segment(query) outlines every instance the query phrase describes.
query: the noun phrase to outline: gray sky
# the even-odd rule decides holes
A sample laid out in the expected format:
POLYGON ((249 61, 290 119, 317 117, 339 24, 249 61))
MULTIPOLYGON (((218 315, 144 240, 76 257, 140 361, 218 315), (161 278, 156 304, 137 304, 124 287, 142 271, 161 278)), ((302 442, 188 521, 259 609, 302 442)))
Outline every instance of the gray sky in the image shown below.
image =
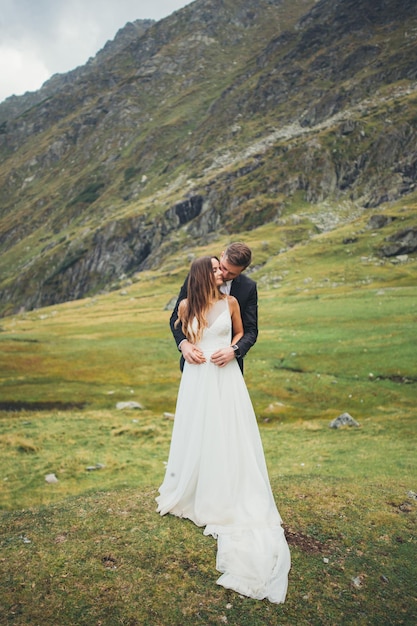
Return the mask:
POLYGON ((10 95, 20 95, 27 91, 34 91, 40 88, 43 83, 55 73, 64 73, 84 64, 102 48, 107 41, 113 39, 118 30, 128 22, 138 19, 153 19, 158 20, 191 3, 191 0, 0 0, 0 102, 10 95))

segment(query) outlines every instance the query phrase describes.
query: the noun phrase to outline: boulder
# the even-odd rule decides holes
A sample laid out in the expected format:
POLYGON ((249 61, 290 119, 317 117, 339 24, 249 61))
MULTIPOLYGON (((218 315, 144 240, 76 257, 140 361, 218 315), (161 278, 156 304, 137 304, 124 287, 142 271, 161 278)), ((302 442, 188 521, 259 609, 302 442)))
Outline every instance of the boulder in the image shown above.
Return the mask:
POLYGON ((354 420, 350 414, 346 412, 340 415, 336 418, 330 423, 330 427, 335 429, 339 428, 343 426, 352 426, 359 427, 359 423, 354 420))
POLYGON ((116 409, 120 410, 129 409, 136 409, 143 410, 143 406, 137 402, 133 401, 124 401, 126 402, 121 401, 116 404, 116 409))
POLYGON ((399 231, 386 238, 387 244, 381 247, 380 252, 384 257, 390 257, 413 253, 417 251, 417 227, 413 226, 399 231))

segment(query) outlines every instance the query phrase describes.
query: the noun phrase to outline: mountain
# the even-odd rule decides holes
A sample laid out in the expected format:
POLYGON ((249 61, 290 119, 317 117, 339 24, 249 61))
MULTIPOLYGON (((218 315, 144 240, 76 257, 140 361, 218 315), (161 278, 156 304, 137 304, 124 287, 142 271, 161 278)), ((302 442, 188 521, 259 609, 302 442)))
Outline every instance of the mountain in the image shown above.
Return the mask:
POLYGON ((57 74, 53 76, 43 84, 42 88, 35 92, 27 92, 21 96, 12 96, 8 98, 0 104, 0 124, 17 117, 56 93, 67 86, 79 82, 83 76, 88 78, 96 65, 98 65, 107 58, 114 56, 115 53, 124 49, 129 43, 142 35, 148 27, 154 23, 154 20, 135 20, 137 21, 128 23, 116 33, 114 40, 108 41, 95 57, 90 59, 86 64, 64 74, 57 74))
MULTIPOLYGON (((215 239, 221 233, 236 236, 267 222, 276 223, 285 248, 379 206, 409 196, 414 203, 417 174, 417 3, 411 0, 198 0, 158 22, 140 21, 127 25, 88 64, 64 75, 55 76, 36 93, 6 100, 0 107, 0 311, 3 315, 78 298, 111 287, 122 276, 162 265, 167 254, 215 239)), ((406 238, 409 253, 414 251, 417 227, 398 234, 397 251, 406 238)))

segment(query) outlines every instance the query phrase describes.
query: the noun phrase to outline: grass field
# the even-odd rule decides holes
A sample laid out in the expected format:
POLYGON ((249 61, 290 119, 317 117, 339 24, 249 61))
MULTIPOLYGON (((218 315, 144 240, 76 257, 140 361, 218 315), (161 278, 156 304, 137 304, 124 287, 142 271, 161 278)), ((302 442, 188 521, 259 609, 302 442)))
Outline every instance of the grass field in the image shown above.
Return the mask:
POLYGON ((274 494, 284 523, 292 555, 288 600, 282 607, 247 599, 216 586, 215 543, 189 522, 155 514, 155 497, 164 472, 173 422, 163 414, 174 411, 179 378, 178 353, 168 330, 169 306, 186 272, 189 254, 206 253, 209 248, 189 251, 185 259, 172 259, 168 269, 142 274, 113 293, 2 319, 0 337, 0 424, 1 512, 0 625, 156 625, 233 624, 237 626, 350 625, 417 624, 415 581, 417 577, 416 522, 416 348, 417 290, 415 258, 398 264, 374 262, 369 250, 381 234, 362 236, 353 252, 339 242, 351 233, 347 227, 279 255, 273 254, 273 228, 270 224, 243 237, 254 248, 256 265, 252 275, 259 283, 260 337, 246 359, 245 377, 257 415, 274 494), (330 429, 330 421, 347 411, 361 426, 330 429), (139 402, 143 409, 117 410, 117 401, 139 402), (59 482, 48 484, 44 478, 53 473, 59 482))

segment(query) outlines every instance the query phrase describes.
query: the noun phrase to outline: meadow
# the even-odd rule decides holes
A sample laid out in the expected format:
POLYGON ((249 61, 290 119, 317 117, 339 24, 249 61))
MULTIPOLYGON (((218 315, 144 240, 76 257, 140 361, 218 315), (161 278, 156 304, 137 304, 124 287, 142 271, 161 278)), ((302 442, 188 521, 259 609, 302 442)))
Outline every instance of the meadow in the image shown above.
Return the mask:
POLYGON ((241 236, 253 247, 256 263, 251 273, 259 285, 260 337, 245 362, 245 377, 257 415, 272 485, 293 556, 287 601, 282 607, 241 597, 216 585, 215 543, 191 523, 155 513, 155 500, 167 457, 180 375, 177 352, 168 327, 170 308, 193 255, 210 252, 209 246, 189 250, 160 269, 122 280, 116 290, 79 301, 19 314, 0 321, 0 423, 1 513, 0 624, 122 625, 233 624, 237 626, 366 625, 416 624, 417 618, 415 583, 417 576, 416 526, 417 490, 415 443, 417 366, 415 325, 417 317, 416 261, 412 257, 400 263, 377 261, 369 252, 381 234, 363 236, 354 247, 340 243, 357 224, 317 238, 277 255, 272 224, 241 236), (346 411, 359 423, 358 427, 329 428, 330 422, 346 411), (119 410, 116 403, 135 401, 143 408, 119 410), (58 482, 45 482, 48 474, 54 474, 58 482))

